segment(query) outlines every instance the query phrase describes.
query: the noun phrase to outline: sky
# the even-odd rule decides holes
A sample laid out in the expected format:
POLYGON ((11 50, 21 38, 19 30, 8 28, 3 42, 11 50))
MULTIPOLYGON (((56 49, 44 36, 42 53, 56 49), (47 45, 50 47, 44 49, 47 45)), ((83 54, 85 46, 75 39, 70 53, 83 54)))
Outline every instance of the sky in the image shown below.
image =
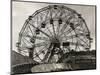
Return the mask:
MULTIPOLYGON (((28 17, 29 16, 31 15, 37 10, 47 6, 51 4, 47 3, 49 4, 45 3, 41 3, 31 2, 23 2, 13 1, 12 4, 12 50, 18 51, 17 50, 16 44, 18 41, 18 35, 25 21, 28 17)), ((91 34, 92 39, 93 37, 93 42, 91 44, 91 50, 94 49, 95 49, 95 6, 85 6, 75 5, 63 4, 66 6, 77 11, 78 13, 82 14, 83 19, 84 18, 89 29, 91 34)))

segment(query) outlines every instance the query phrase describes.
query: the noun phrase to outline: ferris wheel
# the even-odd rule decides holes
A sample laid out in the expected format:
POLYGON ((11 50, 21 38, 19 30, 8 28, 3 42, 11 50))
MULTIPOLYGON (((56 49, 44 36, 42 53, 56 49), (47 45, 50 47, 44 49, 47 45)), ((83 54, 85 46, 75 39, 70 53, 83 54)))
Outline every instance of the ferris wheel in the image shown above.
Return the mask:
POLYGON ((91 45, 91 40, 90 33, 85 21, 82 17, 81 14, 79 14, 74 10, 65 6, 61 5, 50 5, 48 6, 36 11, 35 13, 30 16, 29 17, 25 22, 19 34, 19 37, 17 45, 19 53, 23 55, 28 56, 33 60, 34 60, 40 63, 51 62, 55 62, 59 61, 59 60, 62 56, 63 55, 73 50, 76 51, 86 51, 90 49, 91 45))

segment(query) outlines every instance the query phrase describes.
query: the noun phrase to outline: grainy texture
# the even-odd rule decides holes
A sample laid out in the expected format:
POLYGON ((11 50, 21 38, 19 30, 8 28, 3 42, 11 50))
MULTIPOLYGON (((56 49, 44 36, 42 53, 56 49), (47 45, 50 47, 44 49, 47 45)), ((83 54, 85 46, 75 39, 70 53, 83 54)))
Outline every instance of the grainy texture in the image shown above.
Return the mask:
POLYGON ((54 3, 55 4, 49 3, 48 3, 28 2, 13 1, 12 4, 12 43, 11 62, 12 74, 34 73, 46 72, 65 71, 81 70, 96 69, 96 60, 95 37, 95 6, 75 5, 60 4, 54 3))

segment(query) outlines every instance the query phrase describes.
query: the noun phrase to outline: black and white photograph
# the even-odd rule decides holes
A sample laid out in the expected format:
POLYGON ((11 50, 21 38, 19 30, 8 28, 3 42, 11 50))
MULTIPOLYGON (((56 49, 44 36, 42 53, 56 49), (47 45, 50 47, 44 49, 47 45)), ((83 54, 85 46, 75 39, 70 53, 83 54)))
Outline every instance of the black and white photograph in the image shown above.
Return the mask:
POLYGON ((11 45, 11 74, 30 74, 39 73, 56 72, 69 71, 88 70, 96 69, 96 6, 94 5, 84 5, 78 4, 58 3, 41 2, 29 1, 20 1, 14 0, 16 1, 12 1, 11 12, 11 18, 12 16, 11 23, 12 21, 11 29, 12 33, 11 38, 12 38, 11 45))

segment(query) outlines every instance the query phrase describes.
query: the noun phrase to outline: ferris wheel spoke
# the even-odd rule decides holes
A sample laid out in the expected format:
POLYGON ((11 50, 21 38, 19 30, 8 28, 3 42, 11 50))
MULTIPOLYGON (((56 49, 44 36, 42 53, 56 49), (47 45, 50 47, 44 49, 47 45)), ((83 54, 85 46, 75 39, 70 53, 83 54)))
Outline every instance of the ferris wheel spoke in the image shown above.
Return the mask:
MULTIPOLYGON (((37 53, 39 56, 42 52, 46 50, 45 47, 44 47, 38 52, 37 53), (45 50, 44 50, 44 49, 45 49, 45 50)), ((36 55, 35 53, 34 59, 36 56, 36 55)))
MULTIPOLYGON (((84 36, 84 34, 82 33, 69 36, 66 36, 65 32, 64 35, 67 39, 68 40, 74 38, 78 38, 78 36, 84 36)), ((60 38, 64 38, 62 37, 64 36, 60 37, 60 38)))
MULTIPOLYGON (((62 28, 60 32, 61 33, 63 33, 65 29, 66 29, 68 25, 65 24, 67 23, 65 23, 62 28)), ((59 35, 59 34, 58 33, 58 35, 59 35)))
POLYGON ((73 31, 73 29, 71 28, 65 32, 62 32, 64 33, 60 35, 60 36, 64 34, 65 35, 66 34, 67 35, 73 31))
POLYGON ((45 21, 47 18, 48 13, 49 15, 49 10, 48 10, 45 17, 45 21))
POLYGON ((74 29, 77 31, 84 32, 86 32, 81 29, 76 29, 78 28, 74 29))
POLYGON ((23 33, 25 29, 28 25, 27 23, 29 23, 27 21, 29 20, 27 19, 24 24, 19 34, 22 34, 23 33))
POLYGON ((66 30, 67 35, 73 31, 75 30, 71 28, 67 31, 66 30))
POLYGON ((38 57, 41 62, 42 60, 38 54, 36 52, 35 56, 36 55, 35 59, 37 56, 37 59, 38 57))
MULTIPOLYGON (((60 24, 58 23, 57 28, 56 28, 56 35, 58 36, 59 30, 60 29, 60 24)), ((59 12, 56 13, 54 17, 54 19, 60 11, 59 19, 61 19, 62 21, 61 16, 62 16, 62 11, 60 9, 59 12)), ((60 22, 58 21, 58 22, 60 22)))
POLYGON ((54 32, 54 36, 56 36, 54 25, 55 24, 52 24, 53 32, 54 32))
POLYGON ((52 36, 53 38, 53 35, 49 28, 47 26, 47 29, 52 36))
MULTIPOLYGON (((58 37, 59 33, 60 25, 58 22, 57 29, 56 28, 57 31, 55 32, 59 32, 57 34, 58 37)), ((60 19, 63 14, 62 11, 60 11, 60 17, 59 15, 60 19)), ((61 10, 62 10, 62 9, 61 8, 61 10)))
POLYGON ((54 18, 52 16, 52 9, 50 8, 49 10, 50 14, 50 18, 54 18))
POLYGON ((24 48, 28 47, 28 44, 31 44, 32 45, 28 40, 23 37, 21 42, 23 42, 22 46, 23 45, 27 47, 24 48))
POLYGON ((64 33, 64 35, 67 41, 69 39, 67 37, 64 33))
POLYGON ((56 31, 57 29, 56 33, 57 31, 57 37, 59 32, 60 26, 60 24, 58 24, 56 31))
POLYGON ((54 26, 53 21, 54 23, 53 19, 52 14, 53 16, 52 11, 52 9, 50 9, 50 22, 53 22, 51 24, 53 29, 54 35, 55 36, 56 35, 54 26))
MULTIPOLYGON (((39 52, 36 52, 36 54, 35 55, 34 58, 35 58, 38 56, 42 53, 44 54, 44 52, 43 51, 46 51, 47 49, 45 49, 46 47, 45 45, 41 50, 39 50, 39 52), (45 50, 44 49, 45 49, 45 50)), ((39 59, 41 59, 41 62, 42 62, 42 59, 39 57, 39 59)))
MULTIPOLYGON (((56 31, 57 32, 57 36, 58 36, 60 28, 60 24, 58 23, 56 31)), ((60 11, 60 15, 59 18, 60 20, 62 15, 62 11, 60 11)), ((62 21, 63 20, 61 20, 61 21, 62 21)))
MULTIPOLYGON (((67 39, 73 38, 76 37, 76 33, 75 35, 67 36, 66 36, 65 32, 64 35, 67 39)), ((63 36, 61 37, 59 38, 63 38, 63 36)), ((77 35, 78 35, 78 34, 77 33, 77 35)))
POLYGON ((87 41, 86 43, 83 39, 79 38, 77 38, 81 40, 79 41, 83 41, 86 45, 87 46, 88 46, 87 41))
POLYGON ((64 33, 65 30, 70 23, 70 20, 74 17, 76 16, 72 14, 71 13, 67 20, 65 24, 63 26, 60 32, 61 34, 60 35, 64 33), (67 22, 67 26, 66 24, 67 22))
POLYGON ((33 37, 27 34, 26 35, 22 34, 22 37, 26 37, 31 38, 33 37))
POLYGON ((32 35, 34 35, 32 30, 30 26, 28 26, 30 30, 32 35))
POLYGON ((64 14, 66 13, 64 13, 65 11, 65 10, 61 8, 63 8, 62 6, 60 9, 60 16, 58 17, 60 17, 64 14))
POLYGON ((45 42, 41 42, 42 43, 33 44, 36 46, 34 47, 39 47, 49 45, 45 42))
POLYGON ((36 55, 35 59, 37 57, 41 63, 42 60, 39 55, 36 54, 36 55))
POLYGON ((27 47, 27 44, 23 38, 22 41, 27 47))
POLYGON ((47 41, 49 39, 45 37, 41 37, 37 36, 33 38, 41 40, 43 40, 47 41))
MULTIPOLYGON (((63 33, 69 24, 70 19, 72 19, 72 16, 71 16, 67 19, 66 23, 65 23, 60 31, 61 35, 63 33), (66 24, 67 22, 67 26, 66 24)), ((58 33, 58 35, 59 35, 59 34, 58 33)))
POLYGON ((48 50, 44 57, 42 61, 46 61, 50 58, 48 58, 50 54, 50 51, 48 50))
MULTIPOLYGON (((87 42, 82 39, 81 40, 80 36, 76 39, 78 40, 79 39, 85 43, 86 43, 86 46, 88 46, 87 42)), ((81 36, 84 37, 84 38, 86 41, 85 37, 86 38, 84 34, 82 33, 81 32, 81 36)), ((74 31, 77 35, 76 30, 74 30, 74 31)))
MULTIPOLYGON (((43 31, 39 29, 40 32, 42 32, 42 33, 50 38, 52 37, 43 31)), ((34 24, 28 23, 36 29, 38 29, 38 28, 33 25, 34 24)))
POLYGON ((46 46, 47 50, 47 51, 42 61, 48 61, 49 57, 51 54, 51 48, 50 50, 51 46, 51 44, 48 49, 46 46))
MULTIPOLYGON (((64 24, 61 30, 60 29, 60 33, 62 33, 63 33, 63 32, 67 27, 69 25, 64 24)), ((59 33, 57 34, 58 36, 59 34, 59 33)))
POLYGON ((64 9, 63 14, 66 15, 62 18, 66 20, 67 18, 68 17, 74 15, 72 14, 70 15, 69 13, 71 12, 66 12, 66 10, 64 8, 63 11, 64 9), (69 14, 66 14, 67 13, 69 14))
MULTIPOLYGON (((61 10, 58 10, 61 8, 59 8, 56 13, 54 17, 54 18, 57 17, 58 14, 61 13, 61 10)), ((56 12, 51 12, 54 13, 56 12)), ((55 8, 54 10, 56 10, 55 8)))
POLYGON ((57 16, 59 12, 57 12, 54 17, 54 18, 57 17, 57 16))
POLYGON ((70 26, 70 29, 66 31, 61 34, 60 35, 60 36, 64 34, 65 32, 66 34, 67 35, 79 26, 79 24, 75 26, 73 30, 70 26))
POLYGON ((29 33, 25 31, 29 30, 27 29, 22 33, 20 33, 21 38, 23 34, 26 35, 29 33))
POLYGON ((40 20, 43 21, 42 13, 40 13, 40 20))
POLYGON ((46 41, 49 40, 48 38, 44 37, 34 36, 26 35, 22 35, 23 37, 27 37, 35 39, 44 40, 46 41))
POLYGON ((38 54, 39 54, 43 53, 41 52, 44 51, 45 46, 40 50, 39 50, 38 54))
POLYGON ((80 20, 80 24, 81 22, 80 27, 81 28, 83 29, 75 29, 79 31, 85 32, 84 28, 81 26, 83 26, 83 22, 84 21, 80 20))
MULTIPOLYGON (((86 48, 89 48, 89 46, 85 44, 83 44, 84 46, 82 47, 86 48)), ((78 39, 79 44, 81 44, 81 40, 78 39)))
POLYGON ((30 42, 29 42, 24 36, 23 39, 29 43, 32 43, 30 42))

